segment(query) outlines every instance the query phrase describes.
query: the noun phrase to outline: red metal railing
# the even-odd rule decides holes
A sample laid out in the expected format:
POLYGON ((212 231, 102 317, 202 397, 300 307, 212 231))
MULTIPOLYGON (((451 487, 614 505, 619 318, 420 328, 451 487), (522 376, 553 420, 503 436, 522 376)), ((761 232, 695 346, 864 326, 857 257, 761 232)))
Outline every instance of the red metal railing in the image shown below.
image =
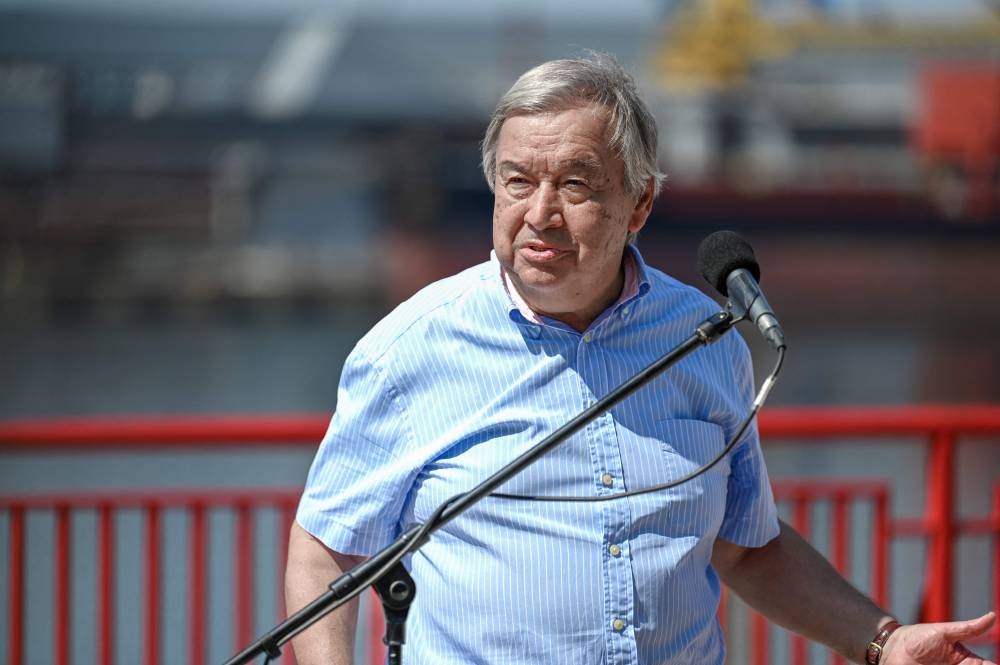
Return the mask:
MULTIPOLYGON (((188 661, 193 665, 206 662, 207 511, 224 507, 235 514, 234 618, 231 630, 233 645, 245 645, 253 639, 254 577, 254 511, 267 505, 284 515, 275 541, 281 544, 278 561, 284 561, 287 529, 292 518, 298 489, 243 492, 198 491, 15 497, 0 498, 0 508, 8 517, 7 663, 22 665, 25 646, 25 519, 30 511, 49 511, 54 517, 53 661, 59 665, 71 663, 69 633, 74 549, 70 524, 75 510, 97 511, 95 616, 98 633, 94 643, 98 665, 115 663, 115 512, 136 507, 144 512, 144 557, 143 660, 146 665, 159 665, 161 652, 162 512, 168 509, 183 509, 188 516, 188 661)), ((848 570, 851 528, 849 505, 858 500, 873 503, 870 594, 884 601, 890 586, 888 545, 901 538, 923 538, 928 542, 923 619, 940 620, 952 618, 954 547, 959 535, 990 536, 993 543, 992 588, 995 608, 1000 604, 1000 483, 993 490, 992 515, 960 520, 954 502, 957 442, 998 444, 983 435, 1000 435, 1000 406, 840 409, 770 409, 761 416, 761 432, 768 445, 810 444, 830 438, 906 438, 928 450, 924 514, 917 519, 892 518, 889 512, 889 486, 882 481, 844 482, 775 480, 776 498, 790 506, 792 524, 808 534, 812 508, 818 501, 831 504, 829 556, 838 570, 848 570)), ((137 453, 168 448, 314 447, 327 426, 328 416, 303 416, 24 420, 0 424, 0 453, 26 453, 117 449, 137 453)), ((769 663, 773 642, 768 624, 757 618, 752 620, 751 663, 769 663)), ((790 662, 806 663, 807 645, 800 638, 790 638, 790 662)), ((369 652, 378 663, 381 632, 374 630, 369 652)), ((1000 654, 1000 629, 989 638, 1000 654)), ((727 615, 730 603, 726 600, 722 612, 727 615)))
POLYGON ((952 581, 954 542, 958 535, 987 534, 994 531, 996 515, 960 521, 955 505, 956 454, 959 437, 969 442, 998 444, 981 436, 1000 434, 1000 406, 969 406, 961 407, 926 406, 914 407, 851 409, 826 408, 771 410, 761 421, 761 432, 770 445, 791 440, 801 443, 817 442, 830 437, 887 437, 914 436, 927 447, 925 507, 923 517, 914 520, 900 519, 892 521, 891 530, 894 536, 924 536, 929 543, 927 597, 921 618, 930 621, 947 621, 953 616, 953 586, 952 581))
MULTIPOLYGON (((93 564, 96 580, 95 616, 96 620, 95 658, 99 665, 128 661, 114 656, 115 626, 115 513, 138 509, 143 517, 143 587, 138 591, 142 600, 142 662, 146 665, 157 665, 161 662, 162 636, 162 513, 170 509, 184 511, 188 516, 188 577, 187 608, 189 647, 186 658, 189 665, 203 665, 206 661, 206 605, 209 599, 206 572, 207 540, 205 518, 207 510, 230 509, 235 515, 236 564, 233 583, 234 599, 233 645, 250 643, 252 636, 253 611, 256 606, 252 532, 255 511, 264 508, 276 509, 281 516, 273 539, 278 545, 277 561, 285 561, 287 537, 299 495, 299 489, 282 490, 226 491, 168 491, 46 496, 0 497, 0 510, 9 514, 9 571, 7 664, 25 664, 24 635, 25 521, 32 511, 55 515, 53 628, 53 665, 70 665, 71 558, 77 553, 71 538, 71 514, 87 511, 97 512, 97 556, 93 564)), ((281 589, 277 590, 278 603, 272 612, 276 622, 284 613, 281 589)))

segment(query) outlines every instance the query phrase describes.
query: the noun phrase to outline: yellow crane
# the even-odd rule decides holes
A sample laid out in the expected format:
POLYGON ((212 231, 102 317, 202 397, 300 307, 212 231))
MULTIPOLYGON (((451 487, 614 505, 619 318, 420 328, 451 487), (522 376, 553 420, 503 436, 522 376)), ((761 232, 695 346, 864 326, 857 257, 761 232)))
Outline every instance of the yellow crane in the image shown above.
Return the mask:
POLYGON ((759 16, 753 0, 692 0, 666 26, 663 40, 653 55, 652 68, 658 79, 671 89, 708 89, 729 87, 746 79, 754 63, 788 57, 803 49, 834 50, 867 50, 986 49, 991 47, 1000 55, 1000 12, 976 21, 952 22, 900 22, 881 19, 833 21, 800 2, 799 20, 778 22, 766 21, 759 16))

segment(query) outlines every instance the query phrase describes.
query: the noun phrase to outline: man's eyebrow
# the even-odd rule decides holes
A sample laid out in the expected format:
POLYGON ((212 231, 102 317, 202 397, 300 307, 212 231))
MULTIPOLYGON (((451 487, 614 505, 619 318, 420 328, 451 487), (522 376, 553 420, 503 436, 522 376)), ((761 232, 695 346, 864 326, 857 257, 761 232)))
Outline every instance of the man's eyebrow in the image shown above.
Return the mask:
POLYGON ((497 167, 497 171, 510 170, 520 172, 526 171, 526 166, 521 163, 510 160, 504 160, 499 163, 497 167))

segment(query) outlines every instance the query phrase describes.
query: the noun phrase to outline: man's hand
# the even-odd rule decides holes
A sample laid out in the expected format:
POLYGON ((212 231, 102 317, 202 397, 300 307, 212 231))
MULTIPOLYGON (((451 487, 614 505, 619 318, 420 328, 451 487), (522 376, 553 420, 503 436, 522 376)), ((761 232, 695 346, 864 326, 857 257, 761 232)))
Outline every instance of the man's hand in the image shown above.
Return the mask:
MULTIPOLYGON (((864 663, 867 644, 875 629, 891 620, 891 616, 847 583, 819 553, 786 524, 782 523, 780 535, 761 548, 745 548, 717 538, 713 552, 712 565, 726 584, 753 608, 776 623, 827 646, 852 662, 864 663)), ((975 620, 943 623, 904 625, 891 634, 883 648, 880 665, 999 665, 971 653, 961 642, 986 633, 996 621, 996 613, 990 612, 975 620)))
POLYGON ((960 642, 983 634, 989 630, 996 620, 995 612, 990 612, 976 619, 964 621, 907 625, 898 628, 889 638, 885 645, 880 665, 998 665, 993 661, 984 659, 972 653, 960 642))

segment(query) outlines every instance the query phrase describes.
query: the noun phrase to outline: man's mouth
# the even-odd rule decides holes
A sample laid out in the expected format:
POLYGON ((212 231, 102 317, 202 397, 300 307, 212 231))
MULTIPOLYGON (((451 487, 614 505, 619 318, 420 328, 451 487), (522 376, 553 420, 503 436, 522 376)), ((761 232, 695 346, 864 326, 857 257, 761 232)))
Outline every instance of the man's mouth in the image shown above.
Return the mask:
POLYGON ((528 242, 521 245, 522 253, 528 260, 539 261, 545 261, 557 259, 567 251, 544 243, 534 242, 528 242))

